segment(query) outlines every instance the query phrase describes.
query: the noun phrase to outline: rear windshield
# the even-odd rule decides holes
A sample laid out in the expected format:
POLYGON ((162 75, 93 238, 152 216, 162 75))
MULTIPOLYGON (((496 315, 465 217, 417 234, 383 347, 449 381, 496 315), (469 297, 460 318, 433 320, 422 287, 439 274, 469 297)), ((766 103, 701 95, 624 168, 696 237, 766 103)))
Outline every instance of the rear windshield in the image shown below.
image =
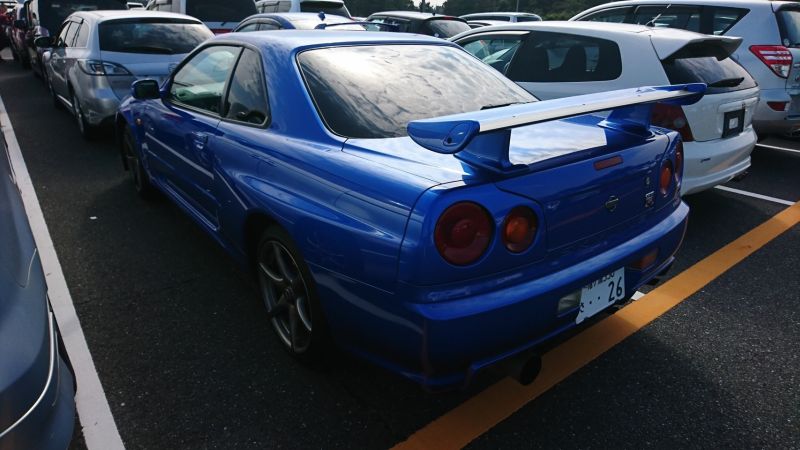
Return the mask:
POLYGON ((317 13, 322 12, 331 15, 337 15, 350 18, 351 16, 345 5, 339 2, 313 1, 306 1, 300 3, 301 12, 317 13))
POLYGON ((99 28, 99 39, 101 51, 146 54, 179 54, 188 53, 201 43, 214 36, 205 25, 192 21, 177 19, 134 19, 100 23, 99 28))
POLYGON ((239 22, 245 18, 257 13, 254 1, 250 0, 187 0, 186 5, 186 14, 205 22, 239 22))
POLYGON ((350 138, 382 138, 407 136, 406 127, 410 121, 472 111, 513 103, 526 103, 536 101, 533 96, 491 68, 459 49, 447 46, 427 45, 383 45, 379 46, 359 46, 316 49, 301 53, 297 59, 309 90, 322 119, 333 133, 350 138))
MULTIPOLYGON (((63 0, 38 0, 38 14, 41 16, 33 18, 38 21, 40 25, 46 28, 49 32, 54 33, 58 30, 62 22, 70 15, 74 12, 79 11, 108 10, 122 10, 127 9, 126 1, 108 0, 81 0, 77 1, 63 0)), ((33 9, 31 13, 36 14, 36 9, 33 9)))
POLYGON ((776 13, 778 20, 783 45, 787 47, 796 47, 800 46, 800 10, 781 10, 776 13))
POLYGON ((425 21, 419 31, 420 33, 441 38, 449 38, 465 31, 471 30, 471 27, 467 23, 460 21, 449 19, 432 19, 425 21))
POLYGON ((702 56, 698 57, 685 57, 671 58, 662 62, 664 68, 671 84, 694 83, 704 83, 708 84, 707 94, 721 93, 752 88, 757 86, 756 82, 744 68, 730 58, 726 58, 721 61, 712 56, 702 56))

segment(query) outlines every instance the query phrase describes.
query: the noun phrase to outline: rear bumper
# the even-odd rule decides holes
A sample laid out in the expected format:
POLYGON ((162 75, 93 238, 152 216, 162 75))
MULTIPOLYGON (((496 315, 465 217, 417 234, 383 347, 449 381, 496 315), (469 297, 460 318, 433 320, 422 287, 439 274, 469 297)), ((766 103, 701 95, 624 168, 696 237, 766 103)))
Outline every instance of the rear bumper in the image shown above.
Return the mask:
POLYGON ((682 196, 699 192, 727 182, 744 172, 751 166, 750 156, 757 141, 757 137, 753 129, 749 128, 739 135, 725 139, 720 139, 702 142, 688 142, 684 143, 685 155, 684 175, 681 192, 682 196))
POLYGON ((800 102, 800 96, 791 97, 785 88, 777 89, 761 89, 760 100, 753 117, 753 126, 755 130, 759 135, 792 133, 800 131, 800 116, 790 112, 797 110, 800 102), (790 104, 786 111, 776 111, 768 106, 768 102, 789 102, 790 104))
POLYGON ((8 429, 0 431, 0 450, 24 449, 62 450, 68 447, 72 437, 75 417, 74 388, 74 380, 71 371, 59 352, 57 329, 54 316, 50 312, 51 355, 50 372, 47 381, 39 396, 27 412, 8 429))
POLYGON ((391 299, 386 295, 370 299, 356 298, 355 291, 342 283, 331 283, 326 276, 317 277, 331 328, 338 342, 346 348, 414 381, 431 390, 437 390, 463 386, 477 372, 520 353, 529 351, 537 345, 576 326, 577 308, 558 314, 558 303, 561 298, 620 268, 625 267, 625 292, 628 299, 640 287, 666 270, 672 263, 685 234, 689 208, 683 203, 656 225, 635 234, 634 238, 620 243, 611 249, 544 276, 532 276, 533 268, 524 268, 496 279, 472 280, 444 287, 409 287, 391 299), (457 300, 426 303, 409 302, 411 290, 424 291, 421 296, 428 298, 447 297, 456 289, 465 294, 457 300), (628 267, 656 248, 659 252, 656 261, 643 271, 628 267), (502 286, 487 291, 486 286, 502 286))

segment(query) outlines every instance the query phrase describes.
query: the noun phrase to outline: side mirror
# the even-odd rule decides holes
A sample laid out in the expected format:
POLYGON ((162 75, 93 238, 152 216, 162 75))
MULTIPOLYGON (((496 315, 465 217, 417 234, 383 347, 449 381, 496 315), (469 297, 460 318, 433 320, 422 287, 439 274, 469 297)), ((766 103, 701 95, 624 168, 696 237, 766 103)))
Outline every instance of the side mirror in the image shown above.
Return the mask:
POLYGON ((34 40, 34 45, 39 48, 52 48, 54 47, 53 40, 51 37, 47 36, 41 36, 43 37, 39 37, 34 40))
POLYGON ((138 100, 158 99, 161 95, 158 82, 151 79, 146 79, 140 80, 134 82, 131 89, 132 97, 138 100))
POLYGON ((25 29, 27 28, 27 24, 26 20, 21 19, 19 20, 14 21, 13 26, 18 29, 25 29))

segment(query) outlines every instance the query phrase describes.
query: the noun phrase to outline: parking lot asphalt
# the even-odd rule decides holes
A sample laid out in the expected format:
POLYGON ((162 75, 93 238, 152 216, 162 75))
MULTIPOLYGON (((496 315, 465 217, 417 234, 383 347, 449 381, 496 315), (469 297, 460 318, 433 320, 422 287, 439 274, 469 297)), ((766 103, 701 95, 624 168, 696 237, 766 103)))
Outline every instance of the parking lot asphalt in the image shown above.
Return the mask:
MULTIPOLYGON (((89 143, 81 139, 71 115, 55 109, 43 83, 16 65, 0 64, 0 95, 5 103, 37 193, 96 366, 120 434, 128 448, 387 448, 401 441, 502 378, 503 374, 485 374, 466 390, 441 394, 428 394, 415 385, 344 355, 326 369, 307 369, 288 356, 270 330, 250 276, 238 270, 218 246, 167 200, 148 202, 138 199, 124 171, 110 133, 89 143)), ((800 448, 800 301, 800 227, 795 225, 677 306, 528 404, 470 444, 474 448, 611 448, 675 447, 800 448)), ((688 233, 671 275, 677 275, 786 208, 783 204, 714 189, 685 199, 692 209, 688 233)), ((793 202, 800 200, 800 153, 757 147, 749 177, 728 186, 793 202)), ((769 145, 800 149, 799 142, 771 139, 769 145)), ((85 447, 78 431, 73 448, 85 447)))

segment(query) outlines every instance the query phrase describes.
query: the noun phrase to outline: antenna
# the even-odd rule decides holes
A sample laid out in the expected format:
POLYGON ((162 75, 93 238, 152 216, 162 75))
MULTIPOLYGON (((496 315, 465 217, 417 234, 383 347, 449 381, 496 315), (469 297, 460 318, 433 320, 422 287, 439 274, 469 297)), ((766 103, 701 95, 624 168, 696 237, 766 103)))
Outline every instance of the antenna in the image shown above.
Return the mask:
POLYGON ((671 3, 665 7, 663 11, 662 11, 645 24, 645 26, 651 27, 655 27, 655 22, 671 7, 671 3))

